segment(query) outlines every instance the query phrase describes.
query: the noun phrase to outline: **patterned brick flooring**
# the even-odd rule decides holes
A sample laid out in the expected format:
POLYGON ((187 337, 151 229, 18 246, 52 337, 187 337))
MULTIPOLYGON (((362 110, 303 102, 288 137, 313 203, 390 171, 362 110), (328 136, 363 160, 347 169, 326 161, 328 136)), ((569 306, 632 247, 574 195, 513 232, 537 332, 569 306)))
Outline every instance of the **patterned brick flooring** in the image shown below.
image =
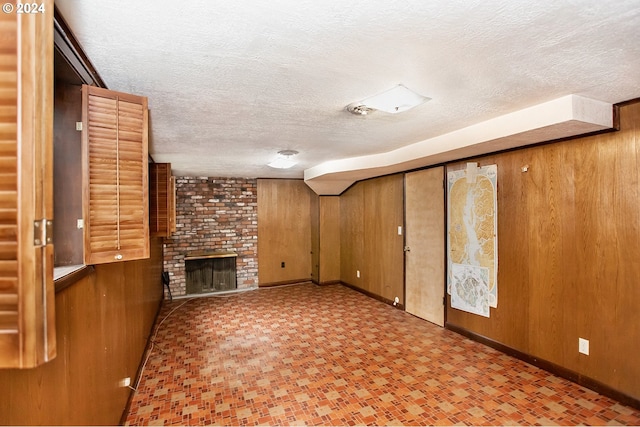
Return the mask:
POLYGON ((174 301, 163 306, 160 319, 170 314, 159 327, 150 356, 131 404, 127 425, 428 425, 470 424, 475 425, 573 425, 640 424, 640 412, 565 380, 339 285, 323 286, 301 285, 258 290, 226 296, 174 301))

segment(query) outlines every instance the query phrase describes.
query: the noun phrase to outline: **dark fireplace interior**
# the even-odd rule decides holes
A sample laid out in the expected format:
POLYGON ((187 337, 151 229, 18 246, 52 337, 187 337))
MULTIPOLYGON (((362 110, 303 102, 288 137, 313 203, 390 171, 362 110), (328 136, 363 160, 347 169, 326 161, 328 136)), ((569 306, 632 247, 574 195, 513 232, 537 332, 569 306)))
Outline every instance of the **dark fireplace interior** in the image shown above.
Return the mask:
POLYGON ((225 255, 219 256, 212 255, 200 257, 185 257, 186 283, 186 288, 187 294, 196 294, 218 292, 236 289, 236 260, 235 256, 225 255))

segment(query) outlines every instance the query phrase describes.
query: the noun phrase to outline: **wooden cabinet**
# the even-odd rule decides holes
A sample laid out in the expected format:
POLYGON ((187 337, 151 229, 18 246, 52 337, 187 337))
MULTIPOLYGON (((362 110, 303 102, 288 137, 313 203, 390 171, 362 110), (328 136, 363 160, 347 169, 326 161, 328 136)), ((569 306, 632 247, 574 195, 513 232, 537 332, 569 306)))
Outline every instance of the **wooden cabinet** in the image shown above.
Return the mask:
POLYGON ((148 119, 147 98, 84 85, 82 89, 83 99, 83 122, 82 141, 83 177, 84 256, 85 265, 149 258, 148 149, 148 119))
POLYGON ((0 368, 25 368, 37 366, 56 356, 53 269, 53 247, 50 233, 53 218, 52 175, 53 85, 53 0, 45 0, 45 13, 31 14, 0 13, 0 301, 0 368))
POLYGON ((171 174, 171 163, 151 163, 149 166, 149 174, 150 192, 149 196, 150 202, 150 232, 151 236, 170 237, 171 233, 175 231, 176 227, 175 220, 175 179, 171 174))

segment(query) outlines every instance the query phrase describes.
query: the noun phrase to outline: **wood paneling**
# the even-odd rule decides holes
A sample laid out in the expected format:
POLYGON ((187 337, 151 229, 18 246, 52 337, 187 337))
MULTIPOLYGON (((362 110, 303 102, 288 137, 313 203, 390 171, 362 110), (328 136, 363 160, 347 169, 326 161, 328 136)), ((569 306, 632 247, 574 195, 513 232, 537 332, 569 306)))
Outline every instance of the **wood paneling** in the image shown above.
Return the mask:
POLYGON ((405 174, 405 218, 406 222, 405 243, 409 250, 405 254, 405 283, 406 297, 405 306, 407 312, 444 327, 445 264, 445 232, 444 205, 445 201, 444 186, 444 167, 436 167, 428 169, 405 174))
POLYGON ((150 259, 96 266, 95 272, 57 294, 55 298, 57 316, 58 358, 40 367, 28 370, 0 370, 0 425, 118 425, 131 389, 119 386, 119 381, 128 376, 134 381, 162 296, 161 272, 162 268, 162 247, 160 239, 152 239, 150 259))
POLYGON ((319 270, 319 283, 328 283, 335 282, 340 280, 340 198, 337 196, 321 196, 319 199, 319 251, 320 255, 319 270))
POLYGON ((78 265, 83 263, 83 231, 77 227, 77 220, 83 218, 82 205, 82 180, 81 133, 76 130, 76 123, 82 120, 82 98, 80 85, 73 85, 56 80, 55 87, 54 114, 54 226, 55 266, 78 265))
POLYGON ((260 286, 279 283, 310 280, 312 269, 311 246, 311 214, 310 209, 312 192, 302 180, 259 179, 257 185, 258 205, 258 277, 260 286))
POLYGON ((362 273, 365 271, 364 252, 364 215, 365 211, 364 200, 364 182, 358 182, 340 196, 340 246, 341 250, 340 271, 340 277, 342 281, 362 289, 368 289, 362 273), (360 270, 360 277, 356 274, 360 270))
MULTIPOLYGON (((640 137, 640 103, 626 105, 620 109, 621 131, 479 158, 479 164, 498 164, 498 248, 499 252, 498 291, 498 306, 487 319, 447 307, 448 322, 517 350, 545 360, 597 381, 636 399, 640 398, 640 365, 636 362, 640 349, 640 288, 637 284, 640 276, 640 182, 639 177, 640 137), (590 340, 590 356, 578 354, 578 337, 590 340), (529 171, 520 170, 526 165, 529 171)), ((463 168, 463 164, 452 164, 448 169, 463 168)))
POLYGON ((310 194, 310 216, 311 238, 311 245, 312 267, 311 278, 314 283, 320 283, 320 204, 320 196, 314 193, 310 194))
POLYGON ((341 250, 341 280, 390 301, 397 297, 404 304, 404 279, 403 236, 398 234, 398 226, 404 227, 403 174, 397 174, 357 183, 340 196, 341 226, 340 246, 341 250), (360 270, 360 277, 355 273, 360 270))

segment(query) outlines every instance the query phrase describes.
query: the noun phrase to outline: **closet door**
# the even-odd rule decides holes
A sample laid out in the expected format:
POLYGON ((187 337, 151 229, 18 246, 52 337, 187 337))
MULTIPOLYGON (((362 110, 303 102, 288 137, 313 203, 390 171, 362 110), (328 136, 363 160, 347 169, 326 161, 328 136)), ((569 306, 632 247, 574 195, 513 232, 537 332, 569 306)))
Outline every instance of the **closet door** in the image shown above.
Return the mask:
POLYGON ((83 175, 84 256, 85 265, 149 258, 149 210, 148 187, 148 114, 146 98, 84 85, 83 90, 83 133, 82 137, 83 175))
POLYGON ((405 174, 405 201, 406 235, 405 261, 406 311, 440 326, 444 326, 445 316, 444 306, 445 288, 445 222, 444 167, 437 167, 405 174))
POLYGON ((22 368, 35 367, 56 356, 53 269, 53 248, 51 236, 53 211, 52 163, 53 99, 53 1, 44 1, 45 12, 36 14, 15 14, 15 1, 9 2, 14 12, 0 14, 0 280, 0 368, 22 368))

